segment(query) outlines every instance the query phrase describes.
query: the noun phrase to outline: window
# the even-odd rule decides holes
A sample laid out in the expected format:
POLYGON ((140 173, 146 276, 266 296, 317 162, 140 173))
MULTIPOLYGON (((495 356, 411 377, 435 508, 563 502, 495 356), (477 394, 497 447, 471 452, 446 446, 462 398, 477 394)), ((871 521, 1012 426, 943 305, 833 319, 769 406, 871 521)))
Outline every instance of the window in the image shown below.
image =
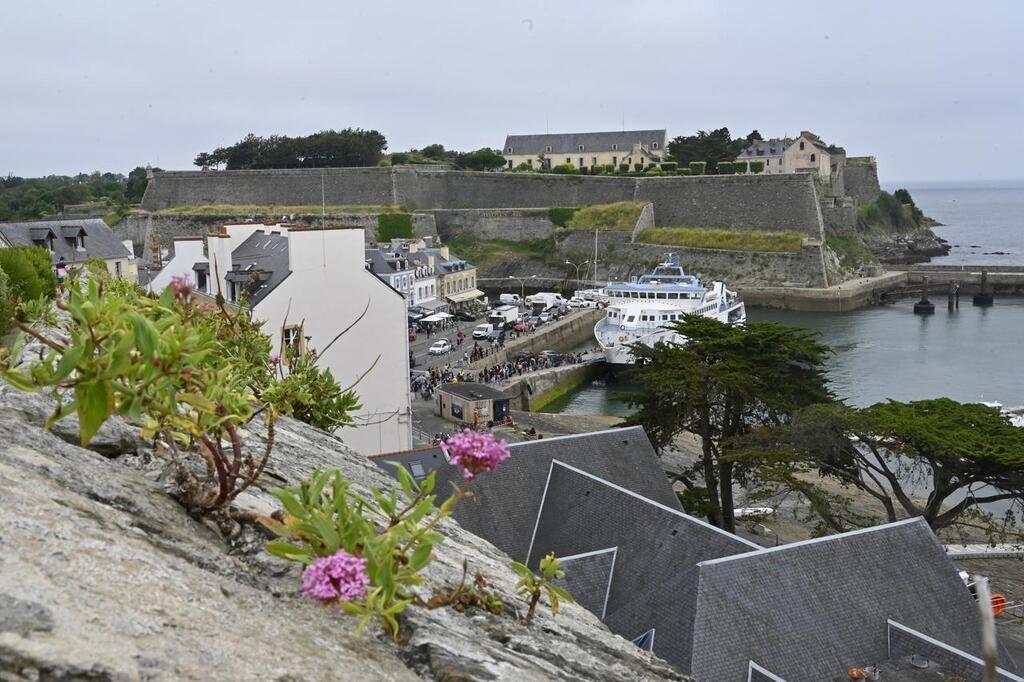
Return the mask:
POLYGON ((598 164, 598 160, 597 157, 592 157, 592 166, 596 166, 598 164))
POLYGON ((565 159, 565 163, 567 164, 571 164, 571 159, 570 157, 566 157, 565 159))
POLYGON ((579 159, 579 167, 582 168, 584 167, 584 159, 585 158, 581 157, 579 159))
POLYGON ((547 151, 545 152, 550 152, 552 151, 552 147, 550 146, 546 146, 545 150, 547 151))
POLYGON ((578 145, 578 151, 585 151, 585 146, 583 145, 578 145))
POLYGON ((816 155, 813 152, 810 156, 810 160, 811 162, 815 162, 816 155))
POLYGON ((664 292, 657 292, 656 297, 658 299, 666 299, 667 297, 666 293, 664 292))
POLYGON ((804 150, 805 144, 802 140, 799 144, 799 148, 801 151, 804 150))
POLYGON ((507 167, 511 169, 513 166, 513 162, 512 160, 508 160, 507 165, 507 167))
POLYGON ((302 329, 300 325, 287 325, 282 331, 282 338, 284 347, 286 354, 297 354, 301 353, 302 345, 302 329))
POLYGON ((507 153, 513 153, 513 149, 514 148, 511 147, 507 148, 507 153))
POLYGON ((414 478, 418 481, 426 478, 426 472, 424 467, 420 462, 414 462, 410 464, 410 469, 414 478))
POLYGON ((612 150, 618 150, 618 146, 617 144, 613 144, 612 146, 612 150))
POLYGON ((635 320, 635 316, 633 315, 631 315, 627 317, 626 321, 628 322, 632 322, 635 320))
POLYGON ((658 149, 659 146, 657 142, 654 142, 652 146, 653 149, 658 149))
POLYGON ((616 167, 616 171, 617 169, 618 161, 618 157, 613 156, 612 159, 612 165, 616 167))
POLYGON ((115 268, 115 275, 119 277, 122 276, 122 264, 120 260, 114 262, 115 268))

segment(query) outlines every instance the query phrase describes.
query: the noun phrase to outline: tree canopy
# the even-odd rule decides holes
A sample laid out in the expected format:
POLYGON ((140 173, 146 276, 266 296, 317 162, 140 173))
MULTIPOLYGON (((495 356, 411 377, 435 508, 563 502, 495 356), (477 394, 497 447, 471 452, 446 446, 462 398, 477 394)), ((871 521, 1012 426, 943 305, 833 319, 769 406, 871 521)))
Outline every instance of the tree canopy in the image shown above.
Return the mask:
POLYGON ((408 164, 430 164, 435 163, 449 164, 459 169, 483 171, 505 167, 506 161, 499 151, 487 147, 469 152, 463 152, 447 149, 441 144, 431 144, 419 150, 413 149, 406 152, 395 152, 390 155, 391 165, 408 164))
POLYGON ((682 167, 686 166, 692 161, 707 161, 707 172, 714 173, 717 169, 717 162, 735 159, 749 144, 754 139, 760 139, 760 135, 755 129, 745 138, 732 139, 728 128, 724 127, 711 131, 698 131, 696 135, 684 136, 677 136, 668 143, 669 156, 682 167))
POLYGON ((194 161, 195 165, 204 168, 214 168, 224 165, 227 170, 247 169, 352 167, 378 165, 387 146, 386 137, 374 130, 347 128, 341 131, 329 130, 322 131, 306 136, 293 137, 274 135, 264 138, 251 133, 233 145, 198 154, 194 161))
POLYGON ((57 214, 67 205, 91 202, 104 202, 114 207, 140 201, 147 185, 146 169, 140 166, 132 170, 127 177, 119 173, 102 173, 98 171, 70 176, 53 175, 40 178, 24 178, 11 175, 0 179, 0 221, 34 220, 57 214))
POLYGON ((630 347, 641 365, 635 375, 643 390, 629 402, 639 410, 626 421, 643 426, 659 453, 670 447, 677 436, 687 430, 700 438, 702 451, 700 459, 679 478, 689 492, 684 502, 691 512, 704 514, 715 525, 734 532, 733 485, 744 480, 748 470, 746 463, 732 459, 729 449, 754 427, 784 424, 798 409, 830 399, 822 364, 829 350, 804 329, 771 323, 730 325, 702 316, 688 316, 673 326, 687 341, 686 345, 659 343, 651 347, 639 344, 630 347))
MULTIPOLYGON (((1009 527, 978 506, 1013 499, 1018 507, 1024 499, 1024 429, 1013 426, 998 409, 980 404, 964 404, 945 398, 909 402, 887 401, 858 410, 837 403, 814 406, 798 414, 790 425, 771 434, 778 450, 788 449, 804 468, 839 482, 842 486, 866 493, 879 504, 889 522, 904 516, 922 516, 935 531, 957 526, 978 528, 991 535, 1009 527)), ((835 519, 824 519, 832 530, 844 530, 834 524, 835 519)))

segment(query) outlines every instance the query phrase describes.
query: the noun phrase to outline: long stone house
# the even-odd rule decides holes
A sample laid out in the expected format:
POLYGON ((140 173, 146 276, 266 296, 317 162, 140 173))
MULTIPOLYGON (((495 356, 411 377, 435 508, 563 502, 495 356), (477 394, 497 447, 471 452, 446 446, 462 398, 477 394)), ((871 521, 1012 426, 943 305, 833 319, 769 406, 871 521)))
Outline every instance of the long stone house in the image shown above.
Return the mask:
POLYGON ((39 246, 47 249, 51 254, 58 277, 62 277, 68 269, 80 265, 91 258, 105 261, 109 274, 137 281, 137 264, 132 250, 119 240, 102 219, 70 220, 0 223, 0 248, 7 246, 39 246))
POLYGON ((502 152, 506 160, 506 169, 512 169, 522 164, 532 168, 551 168, 558 165, 571 164, 580 169, 608 165, 618 168, 620 164, 648 166, 662 162, 667 155, 668 138, 666 129, 654 130, 644 130, 527 135, 507 135, 502 152))

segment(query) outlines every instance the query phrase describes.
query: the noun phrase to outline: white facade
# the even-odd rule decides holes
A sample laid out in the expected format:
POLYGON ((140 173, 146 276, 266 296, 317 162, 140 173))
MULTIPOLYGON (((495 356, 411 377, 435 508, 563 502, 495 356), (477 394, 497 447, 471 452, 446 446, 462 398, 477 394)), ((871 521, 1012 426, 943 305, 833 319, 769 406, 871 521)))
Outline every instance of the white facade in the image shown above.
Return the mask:
MULTIPOLYGON (((170 285, 172 276, 188 276, 195 282, 196 277, 193 271, 193 265, 207 260, 204 253, 204 237, 175 237, 172 258, 168 261, 164 268, 151 279, 148 285, 150 291, 158 294, 170 285)), ((202 290, 206 292, 208 287, 202 286, 202 290)))
MULTIPOLYGON (((301 324, 307 347, 321 352, 335 336, 367 311, 361 320, 323 353, 318 366, 329 369, 343 389, 354 385, 362 408, 354 415, 356 426, 343 428, 336 433, 352 448, 366 455, 412 448, 411 409, 408 386, 408 344, 406 304, 402 297, 365 268, 363 229, 353 228, 319 230, 246 224, 225 227, 221 234, 208 236, 209 278, 207 293, 216 294, 218 278, 222 292, 231 288, 224 275, 232 268, 231 252, 257 230, 287 235, 289 274, 253 305, 254 318, 264 321, 264 331, 278 344, 284 326, 301 324)), ((168 283, 172 274, 192 274, 192 266, 177 258, 178 241, 175 256, 165 269, 168 283)), ((163 282, 163 271, 153 283, 163 282)))

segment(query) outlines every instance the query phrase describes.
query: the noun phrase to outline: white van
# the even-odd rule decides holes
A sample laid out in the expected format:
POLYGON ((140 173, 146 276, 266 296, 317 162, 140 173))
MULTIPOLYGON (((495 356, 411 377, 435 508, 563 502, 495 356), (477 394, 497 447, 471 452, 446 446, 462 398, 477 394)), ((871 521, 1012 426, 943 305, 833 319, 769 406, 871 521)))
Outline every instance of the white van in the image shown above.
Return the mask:
POLYGON ((472 338, 477 339, 487 339, 495 329, 495 325, 487 323, 489 324, 482 324, 478 325, 473 329, 472 338))
POLYGON ((499 302, 504 305, 513 305, 518 306, 521 302, 520 296, 516 294, 508 294, 504 293, 499 295, 499 302))

